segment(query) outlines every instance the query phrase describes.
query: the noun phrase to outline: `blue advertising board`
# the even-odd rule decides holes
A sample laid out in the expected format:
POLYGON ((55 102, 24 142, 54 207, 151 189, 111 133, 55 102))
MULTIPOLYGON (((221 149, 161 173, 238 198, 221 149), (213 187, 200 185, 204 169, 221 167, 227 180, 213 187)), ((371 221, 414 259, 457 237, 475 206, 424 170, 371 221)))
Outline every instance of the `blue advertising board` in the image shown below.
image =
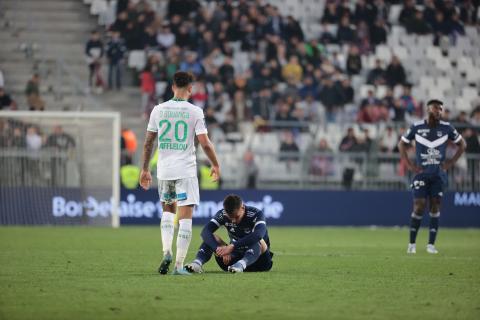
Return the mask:
MULTIPOLYGON (((399 226, 408 224, 412 207, 411 193, 406 191, 315 191, 243 190, 220 190, 216 191, 201 191, 201 204, 194 209, 194 224, 205 224, 222 206, 222 199, 229 193, 239 194, 248 205, 252 205, 263 210, 270 225, 295 226, 399 226)), ((87 195, 74 188, 0 188, 0 224, 92 224, 100 220, 109 221, 111 200, 103 197, 87 195)), ((122 225, 159 224, 162 210, 156 189, 145 191, 140 189, 134 190, 123 189, 121 193, 120 213, 122 225)), ((480 227, 480 192, 447 192, 442 202, 441 219, 442 226, 457 227, 480 227)))

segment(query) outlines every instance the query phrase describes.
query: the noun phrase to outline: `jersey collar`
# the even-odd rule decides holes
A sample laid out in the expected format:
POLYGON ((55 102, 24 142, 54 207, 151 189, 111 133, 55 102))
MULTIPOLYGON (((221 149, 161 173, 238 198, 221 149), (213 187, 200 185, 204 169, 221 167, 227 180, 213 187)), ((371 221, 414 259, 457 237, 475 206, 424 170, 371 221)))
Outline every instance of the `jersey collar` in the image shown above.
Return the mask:
POLYGON ((174 97, 170 100, 178 102, 183 101, 188 101, 186 99, 176 98, 178 97, 174 97))

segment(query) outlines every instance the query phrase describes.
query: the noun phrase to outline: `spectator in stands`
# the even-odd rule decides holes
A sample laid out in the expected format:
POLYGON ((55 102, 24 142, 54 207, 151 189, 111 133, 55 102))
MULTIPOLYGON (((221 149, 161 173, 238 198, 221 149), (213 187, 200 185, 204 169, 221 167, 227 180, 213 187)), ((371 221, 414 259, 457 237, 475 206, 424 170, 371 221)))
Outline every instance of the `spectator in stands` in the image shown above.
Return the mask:
POLYGON ((466 0, 461 2, 460 7, 460 20, 467 25, 474 25, 477 23, 478 15, 478 4, 475 5, 473 1, 471 0, 466 0))
POLYGON ((190 72, 194 74, 194 75, 198 77, 198 76, 203 74, 203 68, 201 64, 197 61, 197 56, 195 52, 188 52, 186 55, 186 59, 180 65, 179 71, 190 72))
POLYGON ((175 36, 171 31, 170 27, 168 23, 164 23, 161 28, 159 33, 157 33, 157 35, 156 39, 160 50, 164 51, 166 50, 175 44, 175 36))
POLYGON ((318 123, 325 123, 326 119, 325 118, 325 109, 321 103, 314 99, 313 95, 307 95, 304 100, 298 101, 296 108, 302 109, 305 116, 308 121, 312 121, 318 123))
POLYGON ((302 85, 298 91, 298 95, 301 99, 305 99, 307 96, 311 96, 315 98, 319 97, 318 96, 318 84, 316 84, 311 76, 307 76, 303 78, 303 80, 302 85))
POLYGON ((470 116, 471 120, 470 119, 471 124, 476 126, 480 126, 480 105, 473 110, 470 116))
POLYGON ((115 78, 115 85, 117 90, 120 90, 122 86, 122 77, 121 64, 123 59, 126 52, 126 49, 120 37, 120 33, 116 30, 111 33, 112 37, 111 41, 107 44, 107 52, 106 54, 109 61, 108 78, 108 83, 109 89, 114 89, 114 76, 115 78))
POLYGON ((465 33, 465 28, 462 22, 458 13, 454 12, 452 15, 450 23, 451 25, 451 33, 450 35, 452 39, 453 43, 456 43, 456 39, 460 36, 465 36, 466 32, 465 33))
POLYGON ((424 9, 422 13, 423 18, 430 28, 432 30, 435 20, 436 9, 435 5, 434 0, 424 0, 424 9))
POLYGON ((289 60, 288 64, 284 65, 282 69, 282 75, 285 81, 292 79, 296 85, 297 84, 300 83, 301 79, 302 79, 303 71, 302 67, 299 63, 298 58, 296 55, 292 55, 289 60))
POLYGON ((112 31, 115 30, 119 32, 122 39, 125 39, 127 35, 128 16, 127 11, 122 10, 117 12, 117 18, 113 24, 108 28, 112 31))
POLYGON ((16 148, 23 149, 26 147, 26 142, 24 133, 21 127, 16 126, 18 127, 14 127, 13 131, 13 135, 11 140, 9 144, 12 148, 16 148))
POLYGON ((374 144, 373 140, 370 136, 370 131, 367 129, 363 129, 363 136, 359 137, 357 137, 357 141, 356 143, 350 151, 357 152, 362 152, 369 153, 373 150, 374 144))
POLYGON ((304 35, 302 29, 297 21, 290 15, 288 15, 286 21, 285 25, 283 27, 283 33, 285 38, 287 42, 289 42, 294 38, 295 38, 300 41, 304 41, 304 35))
POLYGON ((62 126, 58 125, 54 127, 53 132, 47 139, 45 145, 45 147, 53 148, 57 150, 67 150, 71 149, 75 147, 75 141, 72 136, 64 132, 62 126))
POLYGON ((98 87, 100 92, 104 85, 103 78, 101 75, 101 60, 104 54, 104 48, 103 43, 100 38, 100 35, 98 31, 94 30, 91 33, 90 39, 86 42, 85 50, 86 60, 88 65, 89 71, 89 85, 91 89, 95 86, 98 87))
POLYGON ((451 114, 450 109, 446 108, 443 113, 442 116, 441 120, 444 121, 449 122, 450 120, 451 114))
POLYGON ((324 44, 332 44, 336 43, 336 37, 332 32, 329 27, 327 23, 322 21, 321 31, 319 41, 324 44))
POLYGON ((394 152, 395 149, 398 142, 398 137, 394 130, 392 126, 388 126, 385 131, 381 136, 379 143, 380 150, 381 152, 390 153, 394 152))
POLYGON ((17 109, 17 106, 15 101, 11 98, 9 94, 7 94, 2 86, 0 86, 0 110, 6 109, 15 110, 17 109))
POLYGON ((311 163, 310 168, 310 174, 321 176, 330 176, 334 174, 335 167, 334 162, 334 158, 332 154, 332 150, 328 144, 326 139, 322 138, 319 142, 314 154, 313 154, 311 163))
POLYGON ((124 149, 126 153, 126 159, 132 161, 134 155, 136 151, 138 143, 137 144, 137 139, 135 133, 130 129, 126 128, 122 128, 121 135, 125 144, 125 148, 124 149))
POLYGON ((434 32, 434 42, 433 44, 437 46, 439 45, 442 38, 443 37, 449 38, 448 37, 452 30, 451 25, 447 20, 446 22, 445 17, 443 12, 439 10, 437 10, 433 24, 432 28, 434 32))
POLYGON ((299 149, 298 145, 295 142, 293 134, 291 131, 288 130, 283 133, 282 141, 281 142, 279 151, 280 151, 279 161, 285 161, 290 162, 295 161, 299 161, 300 158, 299 149))
POLYGON ((464 138, 467 145, 465 152, 468 154, 479 154, 480 152, 480 145, 479 138, 477 132, 473 129, 469 127, 462 132, 463 139, 464 138))
POLYGON ((41 111, 45 110, 45 103, 43 99, 41 98, 40 93, 40 78, 38 74, 33 74, 32 78, 28 81, 25 89, 25 93, 27 98, 27 103, 30 111, 41 111))
POLYGON ((327 114, 327 120, 330 122, 335 120, 335 114, 342 101, 342 97, 337 87, 335 87, 332 78, 326 78, 323 83, 323 86, 320 92, 320 100, 326 108, 327 114))
POLYGON ((396 99, 394 100, 393 109, 393 116, 392 121, 397 122, 405 122, 406 108, 406 107, 401 99, 396 99))
POLYGON ((423 16, 423 12, 419 10, 416 10, 415 13, 414 17, 407 21, 406 22, 405 26, 408 33, 418 34, 419 35, 423 35, 431 33, 431 28, 426 21, 423 16))
POLYGON ((33 151, 39 151, 42 147, 43 140, 41 135, 39 134, 38 129, 37 127, 33 126, 29 126, 27 129, 27 133, 25 138, 27 151, 28 150, 33 151))
POLYGON ((403 104, 404 108, 409 114, 417 116, 419 118, 423 116, 423 114, 421 106, 414 98, 411 94, 411 89, 410 85, 404 85, 402 94, 400 98, 403 104))
POLYGON ((0 88, 3 88, 5 84, 4 80, 4 76, 2 70, 0 70, 0 88))
POLYGON ((370 37, 371 45, 374 47, 380 44, 386 43, 387 41, 387 28, 385 24, 385 20, 380 18, 375 21, 375 24, 371 27, 370 32, 370 37))
POLYGON ((352 86, 351 87, 351 82, 349 78, 346 77, 342 80, 340 80, 336 82, 336 86, 337 86, 342 98, 341 104, 343 105, 348 104, 353 102, 354 98, 354 90, 352 86))
POLYGON ((469 121, 467 113, 465 111, 461 111, 458 115, 454 121, 456 125, 457 127, 458 125, 459 124, 469 124, 469 121))
POLYGON ((399 23, 405 27, 406 27, 408 23, 415 15, 416 9, 414 0, 404 0, 404 5, 400 13, 399 18, 399 23))
POLYGON ((256 189, 257 187, 257 182, 259 169, 258 166, 255 161, 254 154, 251 150, 248 149, 245 153, 243 157, 243 170, 242 177, 245 177, 245 187, 248 189, 256 189))
POLYGON ((325 7, 323 15, 321 21, 322 23, 331 24, 337 24, 340 20, 340 16, 337 9, 337 4, 333 1, 329 1, 325 7))
POLYGON ((373 85, 377 86, 380 85, 385 85, 386 83, 386 72, 384 68, 382 66, 382 62, 380 59, 376 59, 375 62, 375 67, 369 71, 367 78, 367 83, 373 85))
POLYGON ((148 119, 148 116, 150 112, 150 107, 155 98, 155 86, 154 73, 157 69, 156 65, 148 64, 140 75, 141 87, 141 112, 144 119, 148 119))
POLYGON ((274 127, 278 130, 288 129, 292 129, 294 123, 298 121, 292 114, 292 108, 286 101, 282 100, 280 100, 279 102, 278 100, 278 105, 276 115, 274 120, 277 122, 274 127))
POLYGON ((348 128, 346 136, 343 137, 340 143, 339 148, 340 151, 345 152, 354 151, 354 149, 357 144, 357 139, 354 132, 353 128, 348 128))
POLYGON ((390 63, 387 68, 386 73, 386 77, 387 83, 390 87, 394 87, 399 84, 403 84, 406 83, 406 74, 404 68, 399 59, 397 56, 393 55, 390 63))
POLYGON ((337 42, 340 44, 348 43, 346 44, 354 43, 356 40, 356 33, 354 27, 350 24, 350 20, 348 16, 342 16, 340 24, 337 30, 337 42))
POLYGON ((354 45, 350 45, 346 63, 346 70, 349 75, 356 75, 360 74, 362 68, 362 64, 360 55, 358 47, 354 45))
POLYGON ((232 103, 229 94, 226 92, 222 82, 219 81, 214 83, 213 87, 213 91, 209 95, 208 106, 213 109, 215 113, 215 117, 220 124, 224 122, 227 114, 231 112, 232 107, 232 103))
POLYGON ((356 0, 355 11, 353 16, 353 20, 357 23, 364 22, 368 24, 372 24, 375 20, 375 8, 371 2, 366 3, 368 2, 365 0, 358 0, 357 2, 356 0))

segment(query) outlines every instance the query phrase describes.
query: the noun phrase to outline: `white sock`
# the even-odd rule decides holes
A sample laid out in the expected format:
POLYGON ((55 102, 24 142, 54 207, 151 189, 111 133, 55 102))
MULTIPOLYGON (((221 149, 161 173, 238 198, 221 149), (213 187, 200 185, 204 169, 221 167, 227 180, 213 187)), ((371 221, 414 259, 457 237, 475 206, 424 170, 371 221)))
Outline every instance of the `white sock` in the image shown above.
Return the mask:
POLYGON ((164 255, 168 253, 172 254, 172 246, 174 234, 174 220, 175 214, 168 212, 163 212, 160 225, 161 227, 161 235, 163 250, 164 255))
POLYGON ((192 235, 192 219, 183 219, 179 221, 179 227, 177 237, 177 247, 175 267, 177 269, 183 269, 183 264, 187 254, 192 235))

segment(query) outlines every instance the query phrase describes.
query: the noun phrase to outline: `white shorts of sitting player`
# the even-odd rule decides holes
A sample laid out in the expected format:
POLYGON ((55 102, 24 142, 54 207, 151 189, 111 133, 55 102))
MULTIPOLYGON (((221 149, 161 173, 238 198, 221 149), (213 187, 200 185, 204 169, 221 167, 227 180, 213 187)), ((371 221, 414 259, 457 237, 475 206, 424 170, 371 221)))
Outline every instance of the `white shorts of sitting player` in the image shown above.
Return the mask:
POLYGON ((158 190, 160 198, 160 201, 169 204, 176 202, 178 206, 198 205, 200 197, 199 194, 199 188, 198 181, 197 177, 192 177, 188 178, 174 180, 159 180, 158 186, 158 190))

